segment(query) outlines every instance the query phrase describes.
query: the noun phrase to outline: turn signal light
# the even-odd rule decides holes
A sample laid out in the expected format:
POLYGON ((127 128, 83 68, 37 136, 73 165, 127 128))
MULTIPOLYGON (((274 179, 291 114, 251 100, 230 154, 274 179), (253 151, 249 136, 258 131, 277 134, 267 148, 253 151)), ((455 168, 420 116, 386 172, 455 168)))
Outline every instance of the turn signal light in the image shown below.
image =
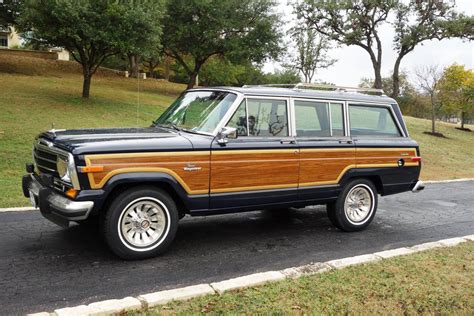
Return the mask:
POLYGON ((411 158, 413 162, 419 162, 423 159, 420 157, 413 157, 411 158))
POLYGON ((78 191, 72 188, 70 189, 65 192, 66 196, 71 197, 69 198, 73 199, 77 196, 78 192, 78 191))
POLYGON ((104 171, 104 166, 86 166, 84 167, 79 167, 79 172, 84 173, 95 173, 104 171))

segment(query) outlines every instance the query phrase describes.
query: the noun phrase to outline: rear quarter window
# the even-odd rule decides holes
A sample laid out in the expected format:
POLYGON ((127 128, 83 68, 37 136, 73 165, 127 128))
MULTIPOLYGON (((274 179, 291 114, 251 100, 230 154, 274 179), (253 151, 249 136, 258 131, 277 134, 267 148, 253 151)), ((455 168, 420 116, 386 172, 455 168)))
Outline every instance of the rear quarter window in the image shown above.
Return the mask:
POLYGON ((391 112, 388 108, 380 106, 358 105, 349 105, 350 132, 352 136, 363 136, 386 137, 400 137, 402 136, 396 124, 391 112))

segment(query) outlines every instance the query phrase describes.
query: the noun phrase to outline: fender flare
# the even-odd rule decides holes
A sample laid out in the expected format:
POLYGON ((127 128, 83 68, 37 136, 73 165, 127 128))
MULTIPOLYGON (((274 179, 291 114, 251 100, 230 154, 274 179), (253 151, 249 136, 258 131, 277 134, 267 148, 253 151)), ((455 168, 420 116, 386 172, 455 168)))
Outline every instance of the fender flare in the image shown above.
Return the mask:
MULTIPOLYGON (((190 196, 178 181, 172 176, 166 173, 160 172, 131 172, 129 173, 124 173, 118 174, 110 178, 104 186, 103 188, 104 196, 103 201, 104 203, 116 187, 126 184, 136 185, 147 183, 147 184, 154 183, 158 184, 165 183, 172 188, 180 200, 188 210, 193 208, 193 203, 190 196)), ((208 194, 196 196, 195 197, 208 198, 208 194)))

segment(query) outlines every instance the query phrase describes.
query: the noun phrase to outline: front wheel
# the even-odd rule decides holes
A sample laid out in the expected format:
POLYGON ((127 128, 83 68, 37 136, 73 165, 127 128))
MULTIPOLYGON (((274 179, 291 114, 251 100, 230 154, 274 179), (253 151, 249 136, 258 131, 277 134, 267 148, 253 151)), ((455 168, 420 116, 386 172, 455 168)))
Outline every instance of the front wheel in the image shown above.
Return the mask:
POLYGON ((141 187, 128 190, 116 196, 108 208, 103 220, 103 231, 104 237, 109 247, 115 254, 124 259, 142 259, 152 257, 164 252, 171 243, 175 236, 177 229, 179 217, 178 211, 175 203, 171 197, 165 192, 157 188, 145 187, 141 187))
POLYGON ((378 200, 377 191, 374 185, 371 181, 364 179, 354 179, 345 186, 335 202, 328 204, 327 209, 328 216, 333 225, 342 230, 351 232, 363 230, 370 224, 374 217, 376 212, 378 200))

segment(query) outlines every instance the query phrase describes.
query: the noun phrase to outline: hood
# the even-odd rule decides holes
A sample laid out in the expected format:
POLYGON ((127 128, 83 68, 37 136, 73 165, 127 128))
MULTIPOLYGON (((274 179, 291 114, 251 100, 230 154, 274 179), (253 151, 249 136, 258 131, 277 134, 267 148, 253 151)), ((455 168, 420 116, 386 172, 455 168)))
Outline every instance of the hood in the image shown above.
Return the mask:
POLYGON ((153 127, 147 128, 116 128, 94 129, 58 130, 52 130, 41 133, 38 137, 46 139, 52 142, 59 148, 66 150, 75 154, 109 153, 116 152, 158 151, 167 150, 185 150, 193 148, 192 143, 186 138, 182 136, 179 132, 163 128, 153 127))

